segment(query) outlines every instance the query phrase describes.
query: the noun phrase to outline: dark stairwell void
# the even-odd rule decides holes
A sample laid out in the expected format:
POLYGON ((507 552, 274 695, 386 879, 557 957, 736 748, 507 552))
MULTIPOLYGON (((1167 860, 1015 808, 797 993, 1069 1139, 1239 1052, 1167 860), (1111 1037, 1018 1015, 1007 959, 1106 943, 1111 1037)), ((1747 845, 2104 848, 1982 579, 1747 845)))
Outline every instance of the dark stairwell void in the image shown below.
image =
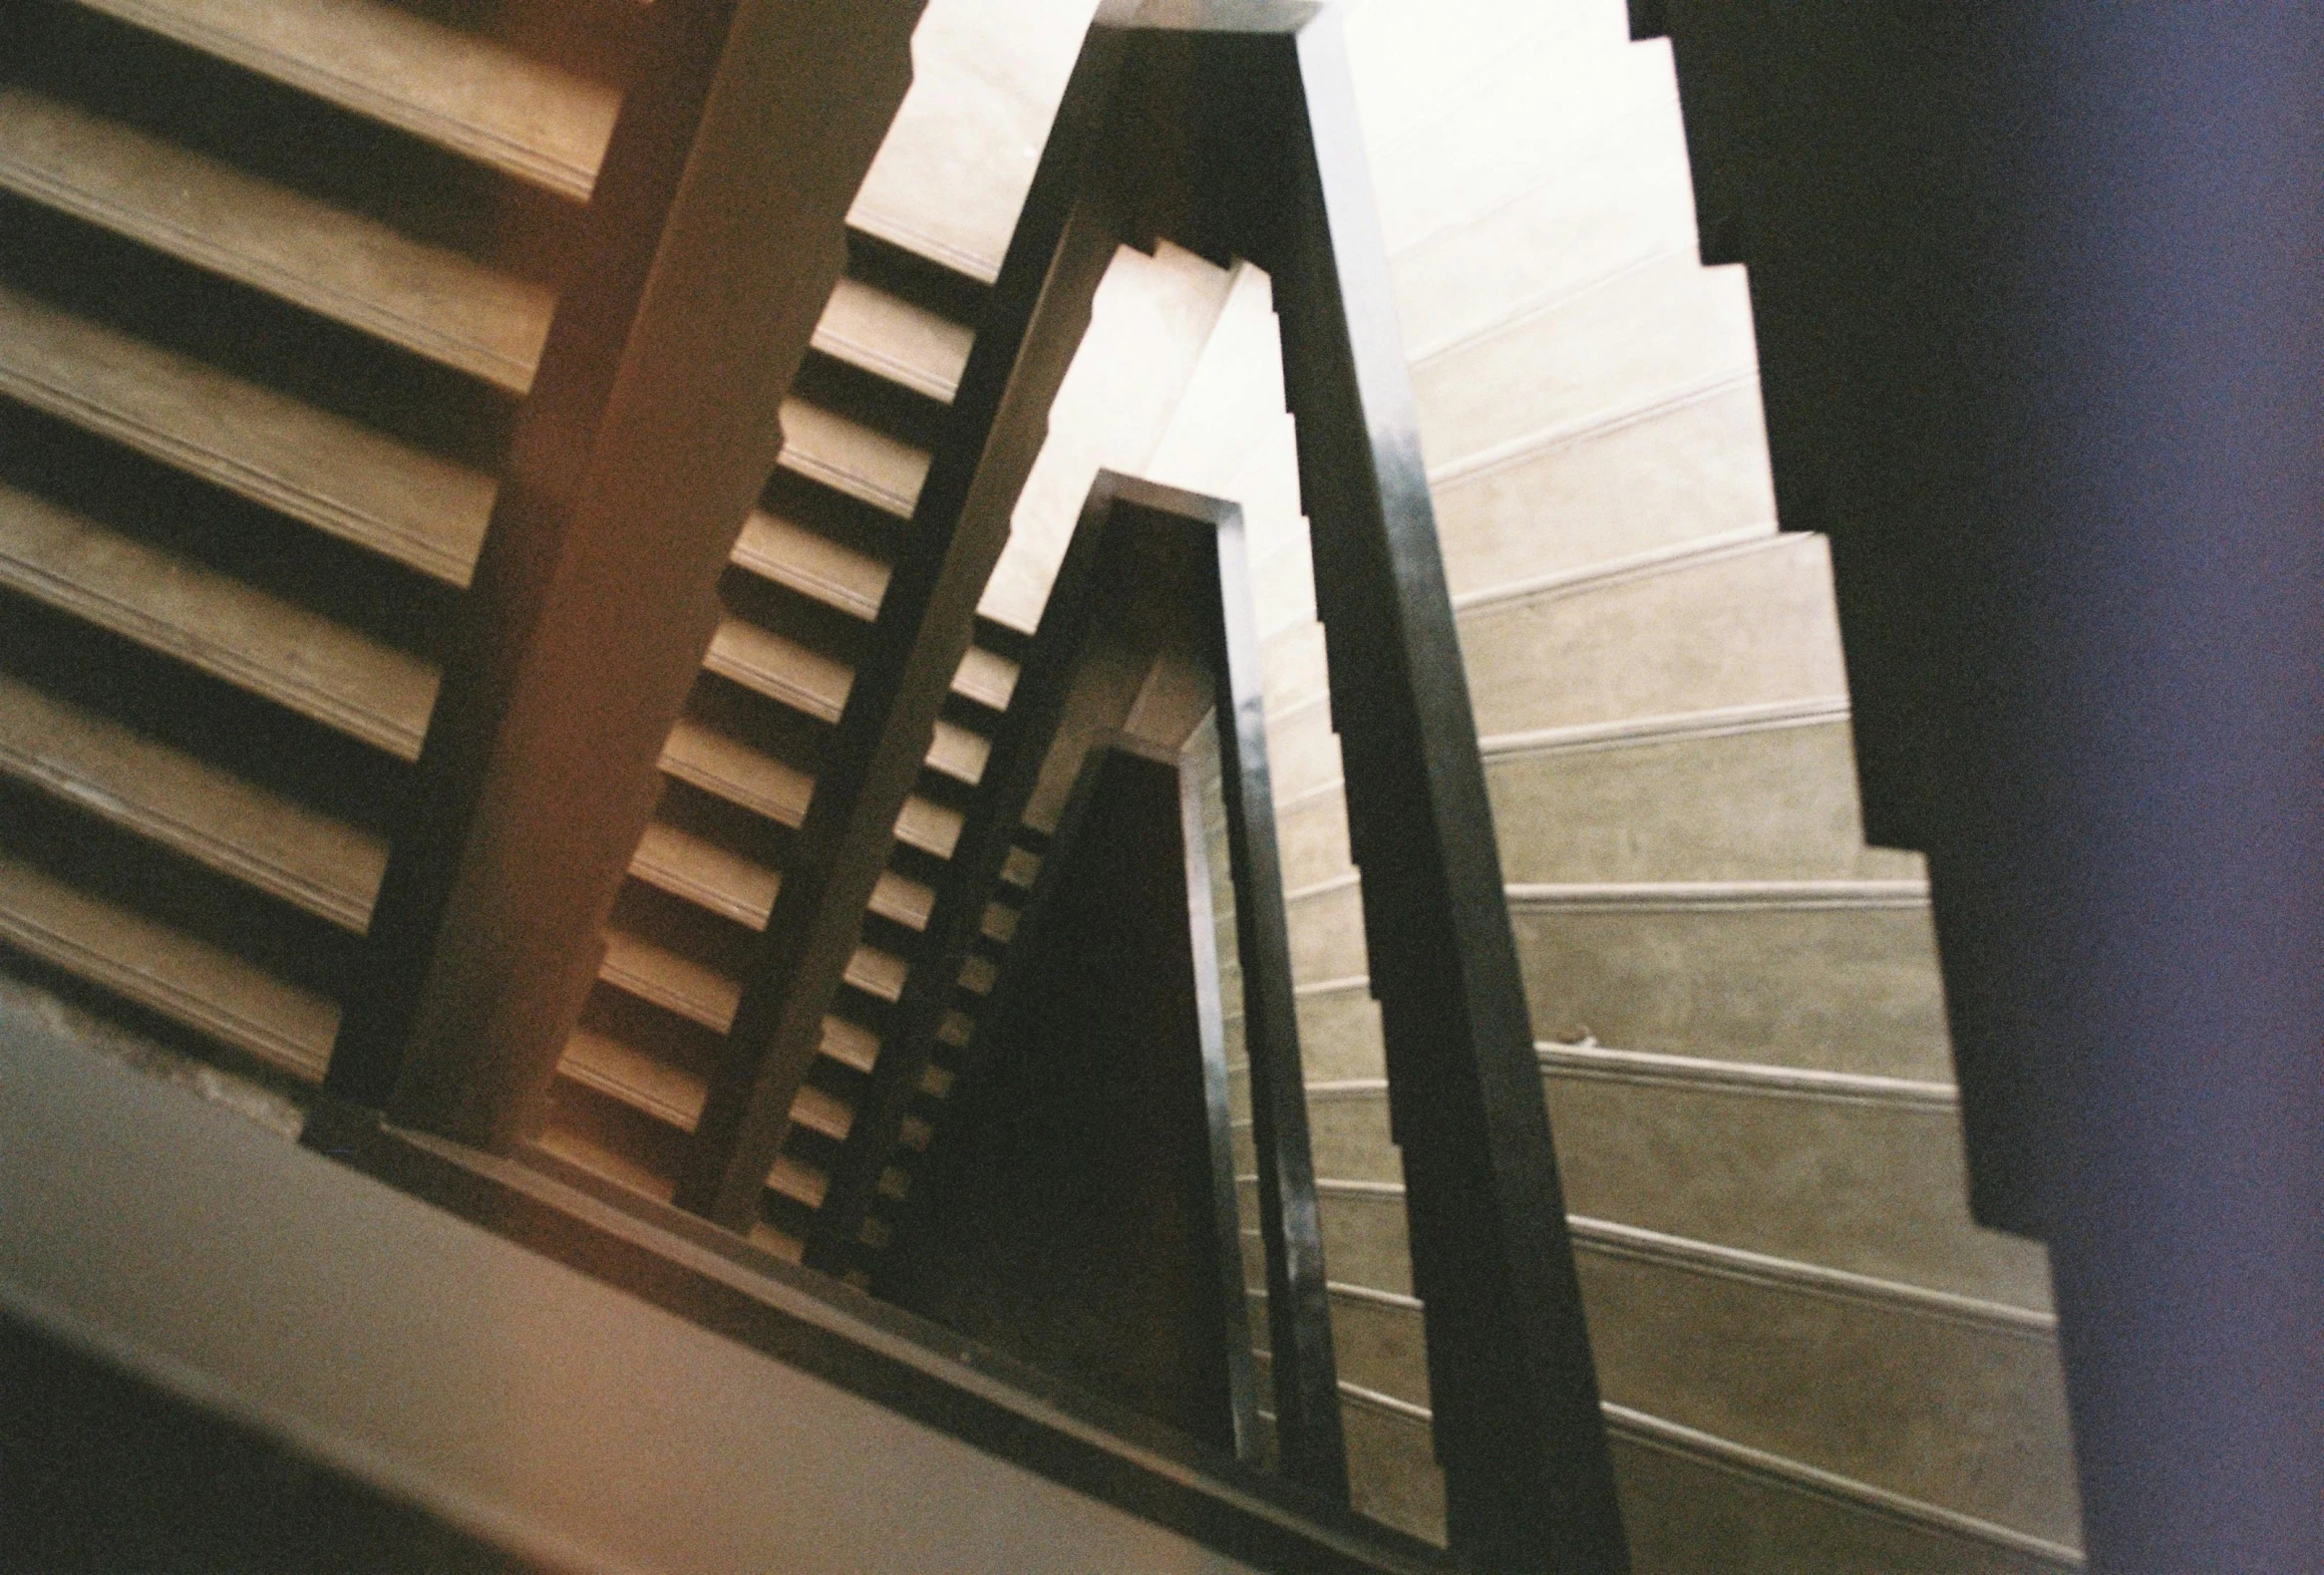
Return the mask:
POLYGON ((884 1299, 1129 1405, 1226 1453, 1237 1444, 1228 1353, 1229 1320, 1241 1320, 1239 1277, 1227 1301, 1216 1266, 1233 1217, 1218 1218, 1186 889, 1178 762, 1133 746, 1095 749, 1048 864, 1054 889, 1045 903, 1039 893, 1012 944, 1004 992, 978 1029, 988 1048, 953 1093, 873 1291, 884 1299))

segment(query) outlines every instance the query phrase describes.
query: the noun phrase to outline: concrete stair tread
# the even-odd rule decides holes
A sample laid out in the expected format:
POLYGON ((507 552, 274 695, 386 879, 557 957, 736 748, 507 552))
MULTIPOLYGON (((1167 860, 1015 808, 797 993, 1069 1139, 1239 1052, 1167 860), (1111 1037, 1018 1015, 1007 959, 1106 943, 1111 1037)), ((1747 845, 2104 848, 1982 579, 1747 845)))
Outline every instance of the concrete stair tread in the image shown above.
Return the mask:
POLYGON ((66 103, 22 88, 0 86, 0 186, 521 395, 531 384, 554 306, 554 294, 446 249, 409 239, 388 226, 263 180, 66 103))
POLYGON ((441 677, 432 665, 267 592, 129 537, 26 493, 0 485, 0 585, 188 664, 406 761, 417 760, 441 677))
POLYGON ((679 1130, 691 1133, 698 1123, 706 1101, 706 1083, 695 1075, 613 1038, 582 1026, 570 1035, 558 1064, 559 1075, 625 1104, 679 1130))
POLYGON ((357 424, 68 313, 7 286, 0 286, 0 393, 139 451, 184 472, 460 588, 469 583, 498 486, 491 475, 418 450, 357 424))
POLYGON ((607 928, 605 954, 598 975, 599 981, 721 1035, 729 1032, 742 995, 742 986, 720 972, 617 928, 607 928))
POLYGON ((777 1158, 767 1177, 768 1188, 811 1209, 820 1208, 829 1188, 830 1177, 825 1171, 789 1153, 784 1153, 777 1158))
POLYGON ((836 283, 811 341, 815 350, 947 405, 954 396, 974 338, 974 330, 859 280, 842 276, 836 283))
POLYGON ((762 508, 754 510, 744 524, 731 560, 738 566, 822 604, 868 621, 875 616, 890 576, 888 566, 762 508))
MULTIPOLYGON (((718 970, 614 926, 605 931, 606 952, 597 977, 603 983, 721 1035, 730 1031, 744 992, 743 984, 718 970)), ((900 992, 905 973, 903 961, 877 948, 858 944, 842 976, 847 985, 883 1001, 892 1002, 900 992)))
POLYGON ((659 764, 665 774, 794 830, 803 823, 814 787, 813 777, 790 765, 690 719, 683 718, 672 728, 659 764))
POLYGON ((1709 542, 1698 549, 1652 553, 1590 573, 1557 575, 1506 590, 1466 595, 1457 623, 1480 733, 1485 737, 1815 700, 1845 704, 1846 686, 1825 538, 1802 532, 1709 542), (1539 673, 1558 672, 1556 685, 1539 684, 1539 673))
POLYGON ((783 400, 781 421, 786 441, 778 464, 788 472, 861 501, 899 520, 910 519, 930 463, 929 454, 901 440, 795 396, 783 400))
MULTIPOLYGON (((574 1030, 559 1062, 560 1075, 688 1133, 696 1128, 707 1100, 707 1085, 699 1075, 632 1047, 617 1038, 584 1027, 574 1030)), ((810 1129, 843 1141, 852 1119, 852 1109, 843 1099, 812 1085, 805 1085, 794 1102, 793 1119, 810 1129)))
POLYGON ((795 641, 731 615, 721 620, 703 664, 706 669, 819 721, 834 724, 841 715, 854 676, 848 667, 795 641))
POLYGON ((366 930, 387 860, 386 838, 318 812, 111 721, 0 675, 0 773, 356 934, 366 930))
POLYGON ((227 952, 76 889, 15 858, 0 853, 0 940, 165 1017, 238 1049, 305 1082, 319 1083, 336 1037, 339 1013, 335 1003, 282 980, 227 952))
POLYGON ((403 131, 577 201, 590 195, 620 102, 614 90, 517 54, 489 39, 448 29, 381 0, 79 0, 80 4, 403 131))
POLYGON ((951 684, 952 692, 997 712, 1006 710, 1019 674, 1019 665, 980 646, 972 645, 965 654, 951 684))

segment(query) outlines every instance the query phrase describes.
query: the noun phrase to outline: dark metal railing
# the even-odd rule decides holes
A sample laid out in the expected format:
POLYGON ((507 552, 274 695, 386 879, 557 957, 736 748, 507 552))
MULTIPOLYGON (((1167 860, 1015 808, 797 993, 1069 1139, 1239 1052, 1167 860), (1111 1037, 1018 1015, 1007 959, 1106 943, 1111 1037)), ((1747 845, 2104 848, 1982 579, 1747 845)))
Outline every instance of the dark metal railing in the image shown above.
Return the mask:
MULTIPOLYGON (((1246 258, 1271 274, 1346 780, 1351 839, 1361 873, 1372 991, 1382 1007, 1393 1130, 1403 1155, 1416 1292, 1425 1305, 1437 1451, 1447 1473, 1449 1530, 1456 1549, 1483 1570, 1618 1570, 1628 1567, 1595 1379, 1467 690, 1338 20, 1318 5, 1113 1, 1090 31, 1000 279, 964 393, 981 378, 993 424, 980 443, 1020 481, 1112 247, 1165 236, 1214 259, 1246 258)), ((814 1252, 828 1262, 858 1227, 917 1083, 919 1067, 884 1054, 830 1192, 814 1252)), ((963 474, 957 495, 985 498, 978 530, 1002 532, 1013 491, 963 474)), ((855 820, 884 829, 897 803, 859 805, 855 820)), ((978 857, 1006 855, 1005 825, 994 823, 978 857)), ((944 954, 912 976, 950 982, 944 954)))

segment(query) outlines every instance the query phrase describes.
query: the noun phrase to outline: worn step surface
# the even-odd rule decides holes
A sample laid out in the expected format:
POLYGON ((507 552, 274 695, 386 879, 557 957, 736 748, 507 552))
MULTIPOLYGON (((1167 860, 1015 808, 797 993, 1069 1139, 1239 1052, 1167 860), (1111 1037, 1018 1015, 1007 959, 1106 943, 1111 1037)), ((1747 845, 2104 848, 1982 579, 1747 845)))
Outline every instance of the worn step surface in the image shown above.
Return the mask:
POLYGON ((1548 883, 1829 879, 1918 876, 1921 866, 1914 856, 1864 847, 1855 784, 1851 734, 1842 702, 1746 708, 1484 741, 1486 773, 1505 878, 1512 884, 1548 883))
POLYGON ((613 90, 518 54, 491 40, 449 29, 382 0, 77 0, 86 7, 164 36, 578 200, 590 195, 619 106, 613 90))
POLYGON ((279 597, 115 531, 33 495, 0 483, 0 585, 163 653, 410 762, 418 757, 441 677, 433 665, 279 597))
POLYGON ((1479 734, 1489 738, 1646 718, 1817 700, 1844 701, 1846 686, 1826 541, 1821 536, 1792 533, 1630 560, 1468 603, 1457 623, 1479 734))
POLYGON ((0 940, 165 1017, 247 1053, 303 1081, 319 1083, 336 1036, 339 1013, 335 1003, 275 977, 218 948, 69 886, 28 863, 0 851, 0 940))
POLYGON ((1485 337, 1452 345, 1411 370, 1423 446, 1432 467, 1454 465, 1604 415, 1734 378, 1756 367, 1756 351, 1746 282, 1740 268, 1705 270, 1691 251, 1669 253, 1498 327, 1485 337))
POLYGON ((467 586, 498 488, 492 476, 70 313, 0 283, 0 393, 455 586, 467 586))
POLYGON ((973 329, 862 281, 842 276, 836 283, 811 340, 815 350, 941 403, 949 403, 956 391, 973 339, 973 329))
POLYGON ((931 459, 922 449, 797 396, 784 400, 780 415, 786 441, 778 464, 785 470, 852 497, 898 519, 910 518, 931 459))
POLYGON ((1734 378, 1660 395, 1445 463, 1432 454, 1431 481, 1449 586, 1462 598, 1686 542, 1775 531, 1776 511, 1757 378, 1740 373, 1734 378))
POLYGON ((1926 886, 1916 880, 1519 886, 1510 892, 1511 919, 1537 1039, 1548 1041, 1594 1040, 1623 1049, 1940 1082, 1953 1076, 1926 886))
POLYGON ((290 904, 357 933, 366 929, 388 855, 384 837, 340 821, 113 722, 0 675, 0 772, 290 904))
MULTIPOLYGON (((2048 1307, 2048 1265, 2038 1246, 1969 1223, 1957 1106, 1948 1086, 1750 1077, 1695 1068, 1645 1070, 1552 1051, 1543 1079, 1568 1205, 1574 1212, 1675 1236, 2039 1311, 2048 1307)), ((1311 1087, 1308 1099, 1318 1177, 1392 1185, 1403 1180, 1396 1149, 1388 1138, 1385 1088, 1368 1083, 1311 1087)))
POLYGON ((549 290, 502 274, 448 249, 415 241, 374 220, 344 211, 33 90, 0 85, 0 186, 521 395, 530 387, 555 301, 549 290))

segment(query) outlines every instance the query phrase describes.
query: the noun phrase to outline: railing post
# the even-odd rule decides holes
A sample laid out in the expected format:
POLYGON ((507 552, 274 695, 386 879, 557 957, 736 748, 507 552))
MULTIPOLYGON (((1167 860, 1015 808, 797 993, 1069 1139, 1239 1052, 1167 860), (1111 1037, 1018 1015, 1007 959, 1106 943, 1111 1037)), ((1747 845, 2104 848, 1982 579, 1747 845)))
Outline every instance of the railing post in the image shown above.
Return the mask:
POLYGON ((1484 778, 1338 14, 1285 6, 1299 20, 1276 37, 1211 34, 1192 112, 1203 141, 1193 151, 1202 250, 1245 255, 1271 273, 1329 659, 1334 724, 1341 737, 1353 851, 1361 873, 1372 991, 1382 1005, 1394 1135, 1403 1152, 1416 1291, 1424 1302, 1437 1449, 1446 1470, 1451 1542, 1482 1571, 1624 1572, 1628 1555, 1484 778))

